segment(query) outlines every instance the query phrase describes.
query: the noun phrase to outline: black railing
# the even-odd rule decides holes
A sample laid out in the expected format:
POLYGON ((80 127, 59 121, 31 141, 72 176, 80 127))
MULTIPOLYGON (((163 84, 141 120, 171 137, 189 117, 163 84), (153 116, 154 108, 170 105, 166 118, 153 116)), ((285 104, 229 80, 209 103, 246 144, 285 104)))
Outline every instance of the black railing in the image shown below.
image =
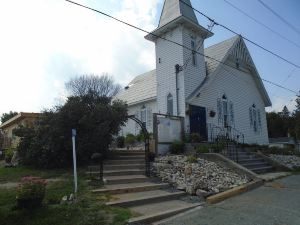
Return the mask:
POLYGON ((213 124, 208 124, 207 128, 208 136, 208 140, 211 144, 212 146, 211 148, 213 152, 215 152, 220 153, 229 158, 237 162, 239 161, 239 149, 243 148, 244 140, 244 134, 239 131, 236 129, 230 126, 224 127, 220 127, 213 124))
POLYGON ((131 119, 137 123, 141 128, 142 132, 144 136, 145 148, 145 175, 148 177, 150 177, 150 162, 149 158, 150 146, 150 136, 146 128, 145 123, 144 123, 133 115, 127 117, 130 119, 131 119))

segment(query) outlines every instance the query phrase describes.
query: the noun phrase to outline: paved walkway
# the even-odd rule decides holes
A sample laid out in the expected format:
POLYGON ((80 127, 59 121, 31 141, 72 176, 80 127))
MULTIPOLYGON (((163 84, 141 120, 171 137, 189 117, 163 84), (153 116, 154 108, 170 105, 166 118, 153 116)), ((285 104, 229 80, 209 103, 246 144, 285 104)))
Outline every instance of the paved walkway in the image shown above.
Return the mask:
POLYGON ((294 175, 268 183, 257 189, 214 205, 208 205, 203 208, 175 217, 167 221, 160 223, 162 225, 237 225, 300 225, 300 175, 294 175))

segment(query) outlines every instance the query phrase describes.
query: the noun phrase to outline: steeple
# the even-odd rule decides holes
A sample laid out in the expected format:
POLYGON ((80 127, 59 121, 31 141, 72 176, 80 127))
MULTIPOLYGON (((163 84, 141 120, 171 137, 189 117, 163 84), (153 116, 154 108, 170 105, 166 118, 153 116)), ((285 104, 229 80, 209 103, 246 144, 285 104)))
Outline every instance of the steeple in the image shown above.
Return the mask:
POLYGON ((183 16, 188 19, 195 23, 195 24, 199 25, 198 21, 193 10, 189 5, 191 6, 191 4, 190 0, 165 0, 161 16, 160 18, 159 27, 161 27, 176 19, 181 16, 183 16))

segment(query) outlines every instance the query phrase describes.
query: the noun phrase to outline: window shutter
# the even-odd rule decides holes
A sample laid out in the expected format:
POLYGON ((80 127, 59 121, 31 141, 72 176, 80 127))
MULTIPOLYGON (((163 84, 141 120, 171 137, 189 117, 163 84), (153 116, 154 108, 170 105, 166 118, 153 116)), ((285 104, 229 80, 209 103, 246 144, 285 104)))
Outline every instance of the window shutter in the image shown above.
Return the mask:
POLYGON ((150 129, 152 126, 152 110, 153 109, 149 108, 147 110, 147 129, 150 129))
POLYGON ((223 120, 222 105, 221 99, 219 99, 217 100, 217 104, 218 118, 218 122, 219 124, 222 123, 223 120))
POLYGON ((250 123, 250 127, 254 126, 253 125, 253 120, 252 107, 250 107, 249 110, 249 115, 250 123))
POLYGON ((231 126, 235 125, 234 124, 234 115, 233 102, 230 101, 229 106, 230 118, 231 126))
POLYGON ((257 116, 256 109, 254 109, 252 110, 253 114, 253 122, 254 132, 257 132, 257 116))
POLYGON ((261 118, 260 110, 258 108, 257 112, 258 122, 259 129, 261 132, 262 127, 261 118))

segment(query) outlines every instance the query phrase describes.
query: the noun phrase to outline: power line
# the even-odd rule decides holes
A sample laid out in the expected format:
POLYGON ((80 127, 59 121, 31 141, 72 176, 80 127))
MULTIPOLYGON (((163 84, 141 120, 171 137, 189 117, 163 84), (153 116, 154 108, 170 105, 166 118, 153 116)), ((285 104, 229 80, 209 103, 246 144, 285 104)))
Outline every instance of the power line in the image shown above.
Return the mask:
POLYGON ((184 0, 178 0, 181 2, 191 8, 195 11, 201 15, 205 17, 212 22, 214 22, 216 26, 217 25, 237 35, 239 35, 245 40, 258 47, 282 60, 291 65, 300 69, 300 66, 281 56, 276 53, 275 53, 259 44, 243 36, 237 32, 228 27, 217 22, 205 14, 201 12, 189 4, 183 1, 184 0))
POLYGON ((294 26, 281 16, 269 6, 261 0, 258 0, 259 4, 260 3, 267 9, 272 13, 284 23, 297 33, 300 35, 300 31, 294 26))
MULTIPOLYGON (((143 32, 151 35, 157 38, 159 38, 166 41, 189 50, 207 58, 215 61, 225 65, 234 69, 236 69, 236 68, 222 61, 206 55, 198 51, 196 51, 184 45, 174 41, 168 39, 158 35, 152 33, 136 26, 124 21, 110 15, 101 11, 84 5, 74 2, 70 0, 64 0, 68 2, 92 11, 96 12, 112 19, 126 25, 143 32)), ((276 86, 286 90, 295 93, 299 93, 275 83, 274 82, 263 79, 256 75, 257 78, 256 79, 262 80, 276 86)))
POLYGON ((287 38, 283 35, 273 29, 260 21, 256 19, 247 13, 230 2, 226 0, 223 1, 225 2, 235 9, 249 18, 259 24, 267 29, 278 36, 292 44, 297 47, 300 48, 300 45, 299 45, 293 41, 287 38))

